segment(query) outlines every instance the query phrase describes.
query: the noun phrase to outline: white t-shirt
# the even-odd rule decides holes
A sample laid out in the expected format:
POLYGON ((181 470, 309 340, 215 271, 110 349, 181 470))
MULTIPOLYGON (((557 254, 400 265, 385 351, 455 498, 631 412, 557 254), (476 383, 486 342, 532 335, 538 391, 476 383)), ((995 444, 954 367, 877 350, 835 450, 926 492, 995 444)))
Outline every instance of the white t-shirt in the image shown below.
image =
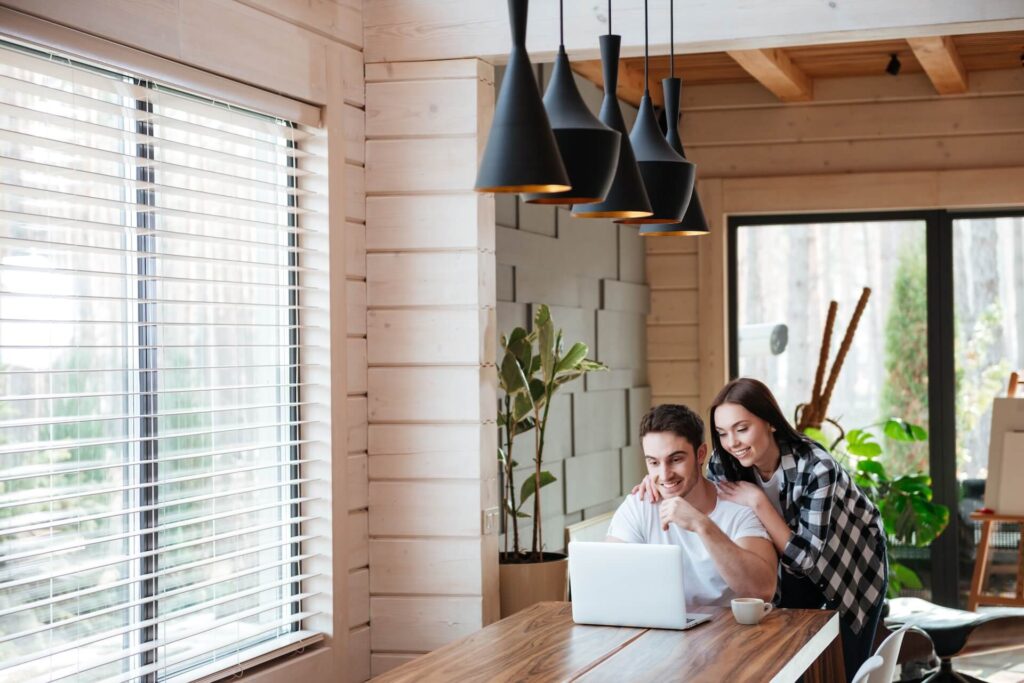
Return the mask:
POLYGON ((783 482, 783 469, 780 465, 769 480, 765 481, 761 479, 760 475, 756 475, 756 479, 761 486, 769 501, 783 519, 785 519, 780 500, 780 493, 783 482))
MULTIPOLYGON (((635 495, 628 495, 615 513, 607 534, 627 543, 672 544, 683 547, 683 571, 687 611, 692 610, 704 605, 729 606, 730 600, 736 596, 719 573, 703 542, 695 532, 686 531, 671 523, 667 532, 661 529, 658 505, 642 501, 635 495)), ((745 537, 770 538, 751 508, 719 499, 709 518, 733 541, 745 537)))

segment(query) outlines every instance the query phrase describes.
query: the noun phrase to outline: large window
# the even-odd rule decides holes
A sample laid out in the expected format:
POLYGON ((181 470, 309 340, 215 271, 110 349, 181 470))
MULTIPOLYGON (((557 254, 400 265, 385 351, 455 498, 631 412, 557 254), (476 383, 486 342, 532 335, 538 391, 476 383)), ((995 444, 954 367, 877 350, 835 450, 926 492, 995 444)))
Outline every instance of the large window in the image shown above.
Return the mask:
POLYGON ((197 97, 152 82, 8 44, 0 47, 0 680, 151 681, 194 676, 310 637, 302 628, 304 612, 302 433, 299 320, 302 265, 299 243, 298 130, 286 122, 197 97))
MULTIPOLYGON (((834 358, 862 287, 871 287, 872 294, 831 399, 829 413, 846 429, 878 426, 889 417, 901 417, 928 430, 928 443, 903 443, 882 438, 885 465, 891 474, 926 473, 932 477, 935 499, 951 509, 951 525, 930 548, 891 547, 895 559, 915 569, 924 581, 922 595, 950 605, 963 601, 972 567, 977 531, 967 516, 981 505, 986 481, 992 399, 1004 393, 1009 372, 1024 367, 1024 278, 1020 264, 1024 258, 1024 217, 1013 211, 965 213, 930 211, 872 214, 741 217, 730 219, 732 373, 761 378, 774 389, 784 410, 793 415, 797 405, 810 399, 829 300, 837 300, 840 308, 828 358, 834 358)), ((1007 526, 996 545, 1008 552, 1016 550, 1020 531, 1007 526)))

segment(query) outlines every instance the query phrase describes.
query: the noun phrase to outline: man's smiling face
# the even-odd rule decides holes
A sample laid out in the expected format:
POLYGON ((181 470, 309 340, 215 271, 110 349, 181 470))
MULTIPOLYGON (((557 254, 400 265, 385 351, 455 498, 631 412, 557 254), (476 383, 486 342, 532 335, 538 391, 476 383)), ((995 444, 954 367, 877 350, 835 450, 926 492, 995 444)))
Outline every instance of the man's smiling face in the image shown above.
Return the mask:
POLYGON ((686 497, 698 482, 701 476, 700 467, 706 448, 703 444, 695 451, 693 446, 687 439, 672 432, 649 432, 642 437, 642 446, 648 472, 663 497, 686 497))

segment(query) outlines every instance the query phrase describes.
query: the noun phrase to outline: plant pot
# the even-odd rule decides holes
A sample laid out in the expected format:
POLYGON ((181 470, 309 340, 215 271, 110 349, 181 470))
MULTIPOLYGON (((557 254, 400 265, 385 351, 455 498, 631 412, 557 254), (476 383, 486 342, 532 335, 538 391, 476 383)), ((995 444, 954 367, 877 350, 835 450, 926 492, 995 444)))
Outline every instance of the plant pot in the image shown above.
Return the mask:
POLYGON ((538 602, 545 601, 562 601, 566 600, 568 559, 565 555, 557 553, 543 553, 543 562, 501 562, 499 566, 500 596, 500 612, 502 618, 509 616, 538 602))

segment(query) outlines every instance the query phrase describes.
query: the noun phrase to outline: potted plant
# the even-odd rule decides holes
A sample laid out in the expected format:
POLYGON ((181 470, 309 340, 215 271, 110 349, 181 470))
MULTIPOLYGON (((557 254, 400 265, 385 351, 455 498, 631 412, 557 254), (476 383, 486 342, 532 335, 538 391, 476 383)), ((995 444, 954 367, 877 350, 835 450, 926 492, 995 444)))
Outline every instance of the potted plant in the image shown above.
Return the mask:
MULTIPOLYGON (((898 418, 891 418, 877 425, 841 433, 831 446, 832 452, 849 466, 856 483, 878 507, 890 545, 888 598, 896 597, 905 588, 917 590, 922 588, 922 583, 916 572, 893 558, 892 546, 916 547, 921 548, 929 546, 948 526, 950 511, 946 506, 934 502, 930 476, 922 473, 913 473, 890 477, 882 461, 883 449, 870 429, 881 427, 883 435, 894 441, 905 442, 922 442, 928 439, 927 430, 898 418)), ((824 444, 825 435, 819 430, 810 428, 804 432, 824 444)))
POLYGON ((502 476, 502 519, 506 535, 504 551, 500 555, 500 581, 501 617, 507 616, 539 601, 564 599, 567 562, 564 554, 542 552, 542 515, 539 491, 557 479, 543 468, 544 441, 552 399, 559 388, 589 372, 608 369, 602 364, 587 358, 589 347, 577 341, 565 352, 561 330, 556 331, 547 305, 540 305, 536 311, 531 332, 519 327, 500 339, 503 352, 499 367, 499 385, 503 393, 500 399, 498 421, 501 432, 498 455, 502 476), (518 464, 512 459, 512 448, 515 437, 533 431, 533 473, 522 484, 517 494, 513 475, 518 464), (519 533, 519 519, 533 517, 530 551, 523 550, 519 533), (525 503, 532 497, 532 514, 523 510, 525 503))

